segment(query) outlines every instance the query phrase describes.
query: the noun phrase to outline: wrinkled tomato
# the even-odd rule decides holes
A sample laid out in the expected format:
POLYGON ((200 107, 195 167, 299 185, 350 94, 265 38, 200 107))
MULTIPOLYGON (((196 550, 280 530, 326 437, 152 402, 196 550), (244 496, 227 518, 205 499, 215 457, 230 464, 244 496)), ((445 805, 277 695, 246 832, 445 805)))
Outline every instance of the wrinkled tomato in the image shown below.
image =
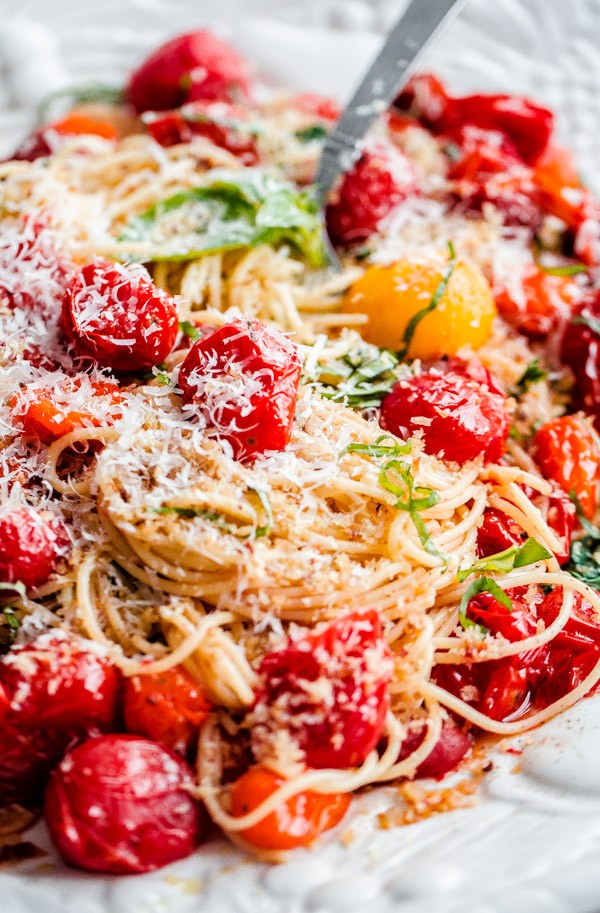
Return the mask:
POLYGON ((568 495, 574 493, 588 518, 592 520, 598 507, 600 469, 598 448, 595 437, 587 421, 578 414, 554 418, 537 429, 534 439, 535 458, 544 477, 554 482, 568 495))
MULTIPOLYGON (((454 770, 470 752, 472 747, 472 740, 470 736, 458 727, 450 720, 444 720, 439 737, 429 755, 418 765, 413 778, 431 778, 440 780, 447 774, 454 770)), ((411 728, 402 743, 397 761, 399 762, 407 758, 419 748, 425 738, 426 728, 422 725, 415 728, 411 728)))
MULTIPOLYGON (((321 794, 309 791, 304 791, 283 802, 257 824, 237 832, 245 841, 258 848, 272 850, 285 850, 309 845, 323 832, 336 826, 343 818, 350 804, 351 796, 347 794, 321 794)), ((273 794, 286 781, 265 767, 258 765, 252 767, 233 784, 231 790, 231 814, 236 817, 241 817, 253 811, 273 794)))
POLYGON ((30 390, 26 388, 12 401, 13 413, 22 423, 24 437, 36 439, 48 445, 67 434, 76 430, 110 424, 122 416, 122 399, 117 385, 106 381, 93 381, 87 378, 83 381, 81 377, 63 379, 52 389, 30 390), (81 406, 75 408, 68 403, 72 396, 81 400, 81 406))
POLYGON ((247 459, 270 450, 283 450, 289 441, 295 412, 301 369, 297 348, 284 334, 257 321, 239 318, 211 333, 194 343, 180 368, 178 380, 184 404, 197 407, 210 428, 215 430, 221 438, 229 442, 237 459, 247 459))
POLYGON ((6 511, 0 515, 0 581, 9 583, 20 582, 27 588, 38 587, 45 583, 56 568, 59 561, 68 555, 70 548, 70 542, 62 522, 56 517, 41 514, 29 508, 14 508, 6 511))
POLYGON ((520 279, 508 286, 498 287, 495 291, 496 305, 501 316, 516 329, 532 339, 544 339, 563 320, 571 314, 578 289, 570 277, 549 274, 532 263, 520 279))
POLYGON ((388 687, 392 671, 391 654, 383 638, 380 619, 375 611, 350 613, 296 640, 290 640, 284 648, 266 655, 259 668, 260 684, 254 709, 256 753, 260 756, 263 743, 268 747, 270 737, 284 726, 304 754, 307 766, 315 768, 346 768, 360 765, 377 744, 382 733, 389 704, 388 687))
POLYGON ((478 558, 486 557, 503 551, 514 546, 520 546, 528 536, 517 522, 500 510, 493 508, 487 508, 484 512, 481 525, 478 530, 477 541, 478 558))
POLYGON ((228 151, 240 159, 247 167, 256 164, 258 160, 258 154, 255 135, 252 131, 250 123, 251 113, 248 109, 223 101, 198 101, 189 103, 177 110, 161 112, 148 111, 144 114, 143 119, 149 133, 161 146, 168 147, 176 144, 190 142, 197 137, 204 137, 219 147, 228 151))
POLYGON ((46 793, 44 811, 46 823, 57 848, 68 863, 82 869, 104 873, 131 874, 151 871, 191 854, 204 836, 205 820, 201 806, 189 793, 193 780, 192 771, 180 757, 152 741, 128 735, 106 735, 88 740, 71 751, 53 773, 46 793))

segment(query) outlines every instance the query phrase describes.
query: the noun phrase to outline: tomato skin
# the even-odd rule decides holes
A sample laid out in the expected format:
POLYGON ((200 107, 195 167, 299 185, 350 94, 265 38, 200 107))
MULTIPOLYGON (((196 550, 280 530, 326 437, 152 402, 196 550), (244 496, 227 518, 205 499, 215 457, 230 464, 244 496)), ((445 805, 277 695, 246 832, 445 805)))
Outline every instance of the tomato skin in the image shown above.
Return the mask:
POLYGON ((23 433, 25 437, 39 440, 47 446, 70 432, 88 427, 97 427, 103 424, 110 424, 122 416, 122 412, 119 406, 121 399, 116 385, 108 382, 96 381, 89 381, 92 402, 94 396, 109 397, 109 405, 102 418, 90 411, 74 410, 60 403, 60 394, 77 390, 81 385, 81 380, 76 377, 66 379, 63 384, 58 384, 56 390, 41 391, 38 400, 31 400, 27 395, 22 398, 18 395, 12 403, 14 415, 19 418, 23 426, 23 433))
POLYGON ((27 588, 39 587, 46 582, 55 569, 60 559, 67 556, 70 549, 69 539, 61 522, 56 518, 46 519, 36 512, 27 508, 17 508, 0 515, 0 581, 13 583, 19 581, 27 588))
POLYGON ((0 703, 0 803, 14 801, 30 804, 38 799, 50 771, 74 742, 89 735, 118 728, 120 679, 118 672, 106 659, 91 652, 74 639, 49 633, 26 645, 13 647, 0 661, 0 694, 5 697, 0 703))
MULTIPOLYGON (((429 778, 440 780, 456 768, 459 764, 469 753, 472 747, 472 740, 469 735, 459 728, 450 720, 443 720, 440 735, 429 755, 420 763, 411 779, 429 778)), ((402 761, 414 752, 421 744, 425 738, 426 728, 422 726, 415 729, 411 729, 402 743, 397 761, 402 761)))
POLYGON ((55 845, 68 863, 82 869, 104 873, 129 874, 148 872, 190 855, 202 839, 205 826, 202 808, 187 791, 193 780, 192 771, 181 758, 156 743, 130 735, 105 735, 88 740, 71 751, 62 761, 52 775, 46 793, 44 807, 45 820, 55 845))
MULTIPOLYGON (((349 794, 320 794, 309 791, 304 791, 285 801, 256 825, 238 832, 240 837, 257 848, 273 850, 285 850, 309 845, 323 832, 336 826, 343 818, 351 802, 349 794)), ((261 764, 252 767, 231 786, 231 812, 233 816, 240 817, 252 811, 286 781, 261 764)))
POLYGON ((482 592, 470 600, 467 609, 468 618, 486 627, 493 635, 500 635, 510 642, 515 642, 531 636, 536 633, 536 626, 535 619, 528 605, 517 598, 512 598, 512 610, 511 612, 488 592, 482 592))
POLYGON ((162 112, 146 112, 142 118, 150 134, 160 145, 167 147, 180 143, 190 142, 197 137, 205 137, 217 146, 230 152, 237 157, 247 166, 255 165, 259 159, 255 138, 249 131, 246 125, 251 116, 249 110, 225 101, 195 101, 187 104, 180 109, 162 112))
POLYGON ((600 335, 593 328, 600 317, 600 289, 589 291, 584 300, 574 311, 572 320, 567 326, 563 335, 560 352, 561 361, 570 367, 575 377, 574 403, 594 418, 597 426, 600 424, 600 335), (583 323, 579 321, 590 321, 590 323, 583 323))
POLYGON ((146 737, 172 750, 184 755, 192 752, 201 726, 209 712, 210 706, 197 682, 181 667, 175 667, 162 673, 133 676, 125 679, 123 693, 123 709, 126 732, 146 737))
POLYGON ((164 361, 174 345, 178 332, 177 305, 173 298, 153 284, 145 270, 99 261, 84 267, 65 296, 62 311, 62 326, 66 336, 79 356, 90 358, 100 365, 121 372, 133 372, 147 369, 164 361))
POLYGON ((407 112, 412 116, 418 119, 424 126, 433 131, 444 130, 444 125, 449 122, 453 101, 447 92, 442 82, 434 74, 420 73, 411 78, 394 102, 394 108, 400 111, 407 112))
POLYGON ((130 102, 139 113, 150 110, 164 110, 177 107, 185 101, 204 99, 232 99, 237 92, 247 97, 250 90, 250 74, 245 60, 228 44, 207 30, 196 30, 173 38, 151 53, 131 75, 127 93, 130 102))
POLYGON ((550 498, 546 520, 563 545, 562 549, 554 554, 560 565, 566 564, 570 558, 570 549, 577 523, 576 508, 568 496, 561 491, 556 491, 550 498))
POLYGON ((12 155, 12 160, 33 161, 41 157, 50 155, 62 146, 70 138, 81 135, 95 135, 111 141, 117 141, 120 137, 118 131, 110 121, 82 114, 72 113, 59 120, 44 125, 27 136, 12 155))
POLYGON ((265 729, 268 737, 271 722, 275 730, 280 729, 282 716, 291 736, 304 752, 306 766, 313 768, 348 768, 360 765, 377 745, 382 733, 389 704, 388 685, 393 671, 391 654, 383 638, 379 616, 372 611, 349 613, 295 641, 290 640, 284 648, 266 655, 258 669, 261 680, 254 709, 258 756, 265 729), (314 682, 328 682, 324 695, 316 693, 314 682))
POLYGON ((555 482, 568 496, 572 490, 577 497, 587 518, 592 520, 598 507, 598 497, 600 477, 600 469, 598 449, 594 436, 587 422, 581 416, 571 415, 553 419, 541 426, 536 432, 534 440, 535 458, 543 475, 548 479, 555 482))
POLYGON ((486 383, 482 384, 457 370, 449 370, 444 374, 432 371, 399 382, 382 402, 381 423, 384 428, 401 437, 411 436, 418 430, 422 431, 426 450, 447 460, 463 463, 481 456, 488 462, 497 462, 504 452, 509 428, 509 418, 506 409, 506 397, 495 391, 486 383), (421 417, 431 421, 427 424, 420 424, 421 417))
POLYGON ((409 160, 393 146, 380 143, 371 145, 345 175, 339 187, 326 208, 326 220, 327 230, 334 243, 345 246, 363 242, 379 228, 381 222, 404 200, 416 194, 418 190, 416 174, 409 160))
POLYGON ((522 279, 522 296, 515 296, 510 288, 498 288, 495 294, 496 305, 501 316, 520 332, 532 339, 545 339, 558 324, 560 320, 569 317, 574 307, 574 299, 577 288, 570 277, 556 276, 546 273, 535 265, 531 265, 526 271, 522 279))
POLYGON ((332 122, 338 120, 341 113, 341 107, 337 100, 331 97, 309 92, 305 92, 294 96, 291 102, 293 108, 303 113, 323 120, 332 122))
POLYGON ((502 511, 494 508, 488 508, 484 511, 482 524, 479 528, 477 538, 477 552, 479 558, 487 557, 512 547, 521 545, 527 536, 520 526, 511 518, 502 511))
POLYGON ((197 406, 209 425, 217 431, 219 436, 231 444, 236 459, 248 459, 270 450, 283 450, 289 441, 294 420, 301 369, 297 348, 284 334, 257 321, 239 318, 223 326, 194 343, 179 370, 178 382, 184 404, 197 406))

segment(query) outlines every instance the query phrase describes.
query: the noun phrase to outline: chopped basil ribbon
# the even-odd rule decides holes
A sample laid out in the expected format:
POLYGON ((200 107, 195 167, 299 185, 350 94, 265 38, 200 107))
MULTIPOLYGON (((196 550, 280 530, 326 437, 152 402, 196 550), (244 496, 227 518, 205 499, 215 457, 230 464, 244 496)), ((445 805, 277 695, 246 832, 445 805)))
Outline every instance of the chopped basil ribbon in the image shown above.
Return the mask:
POLYGON ((545 273, 552 276, 568 277, 580 274, 587 271, 587 267, 582 263, 571 264, 555 267, 547 266, 539 262, 538 263, 539 268, 545 273))
POLYGON ((576 316, 572 319, 571 323, 575 325, 581 325, 585 326, 598 335, 600 335, 600 320, 591 316, 585 316, 581 314, 576 316))
POLYGON ((125 94, 122 87, 101 83, 89 82, 59 89, 46 96, 41 102, 37 111, 38 123, 45 124, 51 119, 51 114, 58 106, 64 113, 80 105, 94 103, 99 103, 118 106, 125 102, 125 94))
POLYGON ((300 142, 305 143, 314 142, 312 141, 323 139, 328 135, 328 130, 321 124, 316 124, 316 123, 305 128, 296 131, 294 135, 300 142))
POLYGON ((361 410, 380 407, 383 398, 391 391, 398 381, 397 367, 399 363, 393 352, 365 344, 356 348, 340 359, 323 367, 317 383, 317 390, 322 397, 344 403, 354 409, 361 410))
POLYGON ((586 534, 580 539, 573 541, 571 546, 569 563, 564 569, 574 577, 585 582, 594 589, 600 590, 600 529, 590 522, 585 515, 580 502, 575 493, 571 490, 570 497, 576 508, 578 519, 586 534))
POLYGON ((410 444, 400 442, 390 435, 382 434, 371 444, 353 443, 346 446, 339 455, 339 460, 348 453, 357 453, 375 457, 387 456, 396 457, 402 454, 408 454, 411 450, 410 444), (383 441, 391 442, 384 445, 383 441))
POLYGON ((457 578, 461 583, 472 574, 482 572, 503 573, 541 561, 549 559, 553 556, 534 538, 529 538, 520 546, 513 546, 501 552, 486 557, 477 561, 468 568, 457 571, 457 578))
POLYGON ((512 397, 519 398, 529 390, 532 385, 542 380, 548 376, 548 372, 539 366, 539 358, 534 358, 527 366, 517 381, 515 387, 511 392, 512 397))
POLYGON ((414 485, 414 477, 408 464, 398 459, 390 459, 381 469, 379 475, 379 485, 398 498, 394 506, 400 510, 404 510, 408 512, 419 536, 421 543, 426 551, 433 556, 441 558, 446 561, 447 557, 437 549, 431 537, 419 512, 427 509, 439 503, 440 497, 432 488, 414 485), (395 484, 389 474, 394 474, 402 481, 402 487, 395 484))
POLYGON ((0 653, 6 653, 15 641, 21 624, 20 620, 15 614, 13 608, 9 607, 4 607, 0 612, 0 653))
POLYGON ((269 534, 273 527, 274 521, 273 512, 267 492, 263 489, 253 486, 248 486, 248 490, 254 492, 259 500, 266 517, 266 524, 257 527, 255 533, 255 538, 259 538, 269 534))
POLYGON ((179 321, 179 330, 185 335, 193 341, 197 341, 201 336, 200 332, 196 326, 189 321, 179 321))
POLYGON ((445 292, 455 267, 456 263, 456 255, 453 243, 449 240, 448 247, 450 261, 437 287, 428 304, 422 309, 412 316, 407 325, 402 338, 402 346, 398 353, 398 358, 403 361, 406 357, 411 343, 417 328, 422 319, 437 308, 442 297, 445 292))
POLYGON ((25 598, 27 594, 25 585, 20 581, 14 582, 0 582, 0 591, 4 591, 17 592, 20 596, 25 598))
POLYGON ((206 175, 211 183, 179 192, 158 202, 128 224, 118 239, 124 245, 131 241, 132 247, 127 258, 147 261, 175 261, 195 259, 212 253, 254 247, 263 244, 289 244, 311 267, 320 268, 327 264, 322 220, 317 200, 310 189, 300 190, 294 185, 257 168, 247 168, 238 172, 216 169, 206 175), (135 245, 142 245, 144 253, 136 253, 135 245))
MULTIPOLYGON (((152 512, 161 515, 169 515, 173 514, 187 519, 202 518, 213 524, 222 532, 238 536, 238 530, 235 524, 229 523, 220 513, 203 508, 163 507, 158 508, 152 508, 152 512)), ((257 527, 252 536, 239 536, 239 538, 259 538, 269 534, 273 525, 273 516, 271 506, 267 494, 264 490, 250 486, 248 490, 253 491, 257 496, 266 516, 266 524, 257 527)))
POLYGON ((483 633, 487 633, 487 629, 484 626, 478 625, 469 618, 466 613, 470 602, 475 596, 483 592, 488 592, 510 612, 512 612, 513 606, 511 599, 508 595, 493 579, 484 576, 478 578, 471 583, 463 595, 460 602, 459 609, 459 621, 464 630, 474 626, 480 629, 483 633))

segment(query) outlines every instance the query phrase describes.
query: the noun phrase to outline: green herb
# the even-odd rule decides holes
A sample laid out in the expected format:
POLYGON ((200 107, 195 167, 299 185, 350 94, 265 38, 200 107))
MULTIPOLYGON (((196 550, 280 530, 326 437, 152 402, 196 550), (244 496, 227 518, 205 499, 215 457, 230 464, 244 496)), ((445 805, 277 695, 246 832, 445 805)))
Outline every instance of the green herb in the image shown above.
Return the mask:
POLYGON ((356 260, 361 261, 366 260, 370 256, 372 252, 372 248, 366 245, 363 245, 353 251, 353 255, 356 260))
POLYGON ((522 432, 520 432, 514 424, 511 424, 509 430, 509 437, 514 440, 522 442, 527 438, 522 432))
POLYGON ((462 151, 458 145, 452 142, 448 142, 443 146, 443 151, 448 157, 452 163, 456 163, 461 159, 463 154, 462 151))
MULTIPOLYGON (((299 190, 292 184, 255 168, 248 168, 240 171, 215 170, 208 176, 212 179, 209 184, 182 191, 159 202, 129 223, 118 239, 122 244, 147 245, 149 250, 140 257, 145 261, 175 261, 195 259, 212 253, 268 244, 274 245, 289 244, 310 266, 318 268, 327 264, 322 222, 317 201, 311 190, 299 190)), ((139 259, 134 246, 129 257, 139 259)))
POLYGON ((25 598, 27 594, 25 585, 20 581, 14 582, 0 582, 0 591, 17 592, 20 596, 25 598))
POLYGON ((405 359, 409 350, 413 337, 420 322, 430 313, 436 309, 447 287, 455 267, 456 257, 454 246, 452 241, 448 241, 448 247, 450 260, 449 264, 428 304, 422 309, 412 316, 407 325, 402 338, 402 347, 398 353, 398 357, 401 361, 405 359))
POLYGON ((307 143, 325 138, 328 134, 328 130, 321 124, 314 124, 295 132, 295 135, 298 140, 303 143, 307 143))
POLYGON ((542 380, 548 376, 548 372, 540 366, 538 358, 534 358, 527 366, 517 381, 515 387, 511 392, 512 397, 519 398, 527 392, 532 385, 542 380))
POLYGON ((552 276, 568 277, 580 274, 587 271, 587 267, 583 264, 579 263, 553 267, 544 265, 538 261, 538 267, 545 273, 552 276))
POLYGON ((359 410, 379 407, 383 399, 393 388, 398 380, 397 368, 399 363, 393 352, 384 349, 378 350, 376 346, 364 345, 356 348, 342 358, 328 365, 323 369, 317 384, 317 390, 323 398, 346 403, 349 407, 359 410))
POLYGON ((5 607, 0 612, 0 653, 6 653, 15 641, 20 625, 20 621, 11 607, 5 607))
POLYGON ((396 459, 390 459, 381 469, 379 475, 379 484, 386 490, 394 495, 397 499, 394 507, 408 512, 419 536, 420 541, 427 552, 432 555, 446 560, 446 556, 438 550, 429 533, 419 512, 434 506, 439 503, 440 497, 433 489, 422 486, 415 486, 414 479, 410 466, 403 461, 396 459), (394 481, 394 477, 401 482, 400 486, 394 481))
POLYGON ((164 507, 153 508, 151 512, 163 515, 175 514, 184 518, 189 519, 200 517, 208 520, 218 526, 222 527, 229 526, 221 515, 207 509, 199 508, 164 507))
POLYGON ((459 570, 457 574, 458 581, 462 582, 472 574, 482 572, 506 572, 535 563, 541 560, 547 560, 553 556, 536 540, 529 537, 521 546, 513 546, 501 552, 486 557, 477 561, 467 569, 459 570))
POLYGON ((256 527, 255 534, 255 538, 259 538, 269 534, 273 527, 274 521, 273 512, 267 492, 263 489, 253 486, 248 486, 249 490, 255 493, 259 500, 266 517, 266 524, 256 527))
POLYGON ((378 457, 387 456, 396 457, 402 454, 408 454, 411 450, 410 444, 403 443, 394 438, 390 435, 382 434, 372 443, 367 444, 353 443, 346 446, 339 455, 338 460, 348 453, 358 453, 373 457, 378 457), (384 445, 383 441, 391 442, 384 445))
POLYGON ((586 316, 581 314, 576 316, 572 319, 571 323, 577 325, 583 325, 589 328, 593 332, 598 335, 600 335, 600 320, 591 316, 586 316))
POLYGON ((170 383, 170 379, 169 375, 164 372, 159 372, 156 376, 156 381, 159 386, 165 386, 170 383))
MULTIPOLYGON (((466 613, 470 602, 475 596, 483 592, 488 592, 499 602, 511 612, 513 608, 512 602, 508 594, 492 579, 484 576, 476 579, 471 583, 463 595, 460 602, 459 609, 459 619, 461 626, 465 629, 472 627, 474 623, 469 619, 466 613)), ((487 632, 487 628, 482 630, 487 632)))
POLYGON ((124 90, 120 87, 102 83, 91 82, 63 88, 51 93, 42 100, 37 111, 38 122, 47 123, 51 119, 51 113, 58 105, 65 112, 74 108, 79 105, 94 103, 102 103, 116 106, 123 104, 125 99, 124 90))
POLYGON ((572 542, 570 552, 570 560, 565 569, 574 577, 583 581, 595 589, 600 589, 600 529, 590 522, 585 515, 580 501, 572 490, 569 496, 575 505, 578 519, 586 534, 582 538, 572 542))
POLYGON ((179 330, 183 333, 189 338, 193 341, 197 341, 201 336, 200 332, 196 326, 189 321, 179 321, 179 330))

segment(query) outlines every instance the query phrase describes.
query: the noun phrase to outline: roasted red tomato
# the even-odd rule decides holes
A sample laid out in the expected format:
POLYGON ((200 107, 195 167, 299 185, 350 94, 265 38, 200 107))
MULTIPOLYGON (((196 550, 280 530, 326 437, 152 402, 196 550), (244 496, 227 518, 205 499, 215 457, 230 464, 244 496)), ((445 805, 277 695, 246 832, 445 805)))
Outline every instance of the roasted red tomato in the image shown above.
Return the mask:
POLYGON ((331 97, 308 92, 295 95, 291 102, 293 108, 305 114, 313 116, 321 120, 328 121, 334 121, 338 119, 341 113, 341 108, 339 102, 331 97))
MULTIPOLYGON (((273 850, 285 850, 309 845, 323 832, 336 826, 343 818, 350 804, 351 796, 347 794, 322 794, 306 791, 297 794, 280 805, 257 824, 238 832, 240 837, 257 848, 273 850)), ((285 781, 267 768, 260 765, 253 766, 233 784, 231 791, 231 814, 236 817, 241 817, 252 811, 273 794, 285 781)))
POLYGON ((478 530, 477 543, 478 558, 487 557, 512 547, 521 545, 527 536, 519 524, 500 510, 493 508, 487 508, 484 513, 482 523, 478 530))
POLYGON ((546 518, 550 527, 563 544, 562 550, 554 554, 560 565, 566 564, 570 557, 570 550, 577 521, 575 506, 568 496, 560 491, 556 491, 550 498, 546 518))
POLYGON ((167 147, 180 143, 190 142, 197 137, 204 137, 219 147, 227 150, 240 159, 247 167, 256 164, 258 160, 258 154, 255 135, 252 131, 251 124, 252 113, 250 109, 241 107, 225 101, 195 101, 187 104, 177 110, 161 112, 148 111, 144 114, 143 120, 151 136, 161 145, 167 147))
POLYGON ((193 345, 180 368, 178 382, 185 404, 198 407, 208 426, 216 431, 220 437, 230 443, 237 459, 246 459, 271 450, 283 450, 289 441, 295 412, 301 367, 296 346, 278 330, 267 327, 259 321, 239 318, 200 339, 193 345))
POLYGON ((173 347, 178 333, 177 305, 172 297, 154 285, 143 268, 99 261, 85 266, 65 296, 62 313, 62 323, 65 334, 78 355, 90 358, 102 366, 121 372, 141 371, 163 362, 173 347))
POLYGON ((46 582, 55 569, 60 559, 68 555, 70 548, 69 539, 61 522, 50 515, 44 516, 29 508, 16 508, 0 514, 0 582, 20 582, 28 588, 40 586, 46 582))
POLYGON ((95 381, 80 376, 72 378, 68 377, 58 382, 52 390, 24 388, 11 403, 14 416, 22 422, 24 437, 36 439, 48 445, 74 430, 111 424, 122 416, 122 399, 117 385, 106 381, 95 381))
POLYGON ((572 320, 567 326, 563 336, 560 353, 561 360, 571 368, 575 377, 575 403, 595 419, 596 425, 600 425, 600 290, 593 290, 588 293, 584 301, 576 308, 572 320))
POLYGON ((506 409, 506 397, 500 392, 497 383, 487 371, 487 381, 476 379, 465 369, 453 365, 444 374, 435 369, 399 382, 382 403, 381 421, 384 428, 401 437, 410 437, 418 430, 422 432, 427 451, 451 461, 463 463, 481 456, 488 462, 498 461, 504 452, 509 426, 509 418, 506 409))
POLYGON ((537 430, 534 438, 535 458, 544 476, 555 483, 569 496, 572 492, 576 495, 587 518, 592 520, 598 507, 600 472, 598 445, 588 422, 580 416, 572 415, 552 419, 537 430))
POLYGON ((119 140, 119 134, 114 124, 109 121, 83 114, 71 113, 65 117, 52 123, 46 124, 26 137, 10 158, 17 160, 33 161, 40 157, 50 155, 58 150, 72 137, 82 135, 94 135, 109 140, 115 141, 119 140))
POLYGON ((271 736, 284 726, 304 753, 307 766, 315 768, 346 768, 360 765, 375 747, 382 733, 389 704, 388 687, 392 672, 391 654, 383 638, 380 619, 375 610, 361 613, 354 612, 344 616, 264 657, 259 670, 261 682, 254 711, 256 723, 256 752, 260 756, 262 744, 268 744, 271 736))
POLYGON ((53 773, 46 793, 44 810, 46 823, 57 848, 68 863, 83 869, 105 873, 131 874, 151 871, 190 855, 204 836, 205 824, 202 808, 188 791, 193 782, 192 771, 180 757, 152 741, 128 735, 106 735, 86 741, 68 754, 53 773))
POLYGON ((416 74, 409 81, 395 101, 394 106, 397 110, 406 112, 421 122, 424 126, 433 131, 443 130, 450 118, 453 101, 447 92, 442 82, 432 74, 416 74))
MULTIPOLYGON (((450 720, 444 720, 440 735, 431 752, 427 757, 418 767, 413 778, 431 778, 440 780, 448 773, 454 770, 463 759, 470 753, 472 746, 472 740, 470 736, 458 727, 450 720)), ((424 725, 410 730, 401 745, 398 761, 402 761, 418 749, 425 737, 426 730, 424 725)))
POLYGON ((198 30, 175 37, 154 51, 131 76, 128 89, 128 99, 139 113, 150 110, 163 110, 177 107, 186 101, 201 99, 235 99, 236 95, 248 96, 251 84, 249 69, 244 59, 228 44, 207 30, 198 30))
POLYGON ((517 598, 512 598, 512 609, 510 610, 503 605, 488 592, 482 592, 470 600, 466 613, 469 619, 485 627, 494 635, 500 635, 510 642, 515 642, 531 636, 536 633, 536 626, 535 617, 530 606, 525 602, 517 598))
POLYGON ((80 641, 62 635, 48 634, 27 645, 14 647, 0 661, 0 803, 16 801, 29 804, 38 799, 51 769, 74 742, 89 735, 117 728, 119 721, 118 703, 120 683, 119 673, 107 660, 86 648, 80 641))
POLYGON ((416 194, 418 190, 417 178, 411 163, 401 152, 390 145, 378 144, 366 149, 359 159, 345 176, 326 209, 326 221, 328 233, 334 242, 341 245, 349 245, 364 241, 379 228, 382 221, 405 199, 416 194))
POLYGON ((546 338, 551 331, 555 329, 560 320, 568 317, 572 311, 577 290, 572 278, 549 274, 533 264, 525 271, 520 282, 515 282, 512 286, 495 289, 495 299, 498 310, 502 317, 519 331, 531 338, 538 339, 546 338))
POLYGON ((208 715, 210 707, 199 684, 180 666, 161 673, 135 676, 125 679, 123 709, 126 729, 130 733, 144 736, 184 755, 193 751, 200 727, 208 715))
POLYGON ((71 282, 74 265, 57 250, 53 233, 44 215, 36 212, 35 216, 27 216, 17 235, 6 232, 0 241, 0 258, 2 262, 0 285, 0 299, 12 309, 20 308, 27 312, 44 315, 49 321, 54 321, 65 291, 71 282))

